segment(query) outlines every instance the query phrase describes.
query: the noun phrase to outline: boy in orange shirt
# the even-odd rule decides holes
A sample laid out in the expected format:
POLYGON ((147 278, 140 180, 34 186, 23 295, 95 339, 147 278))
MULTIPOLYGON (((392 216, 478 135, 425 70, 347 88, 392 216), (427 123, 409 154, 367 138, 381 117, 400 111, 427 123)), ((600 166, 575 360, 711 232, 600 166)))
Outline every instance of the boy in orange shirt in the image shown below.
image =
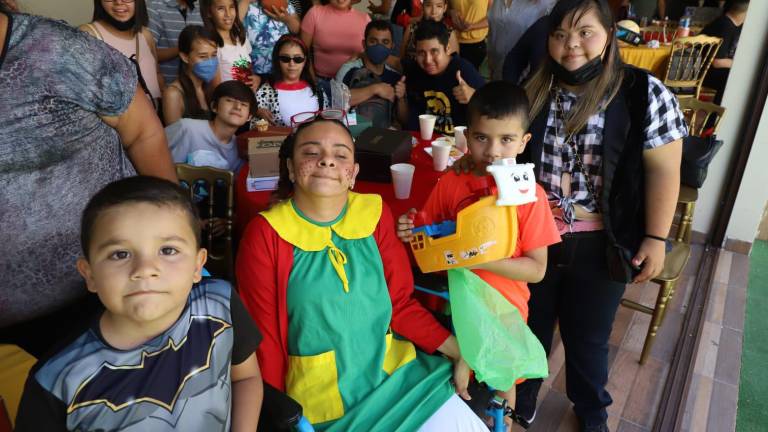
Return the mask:
MULTIPOLYGON (((477 201, 483 194, 480 190, 492 183, 486 168, 496 160, 517 157, 524 149, 531 136, 527 131, 529 124, 529 104, 525 92, 520 88, 503 80, 487 84, 475 92, 468 104, 468 122, 466 134, 470 153, 470 171, 458 173, 450 171, 443 175, 431 193, 420 214, 427 223, 455 220, 459 211, 477 201)), ((473 272, 496 289, 512 304, 518 309, 523 319, 527 321, 529 292, 527 284, 539 282, 544 276, 547 264, 547 247, 561 240, 551 212, 545 192, 540 186, 536 185, 536 202, 517 206, 518 238, 514 252, 510 257, 470 267, 473 272)), ((397 236, 404 241, 410 241, 414 224, 415 208, 398 219, 397 236)), ((515 392, 514 387, 503 393, 510 406, 514 406, 515 392)))

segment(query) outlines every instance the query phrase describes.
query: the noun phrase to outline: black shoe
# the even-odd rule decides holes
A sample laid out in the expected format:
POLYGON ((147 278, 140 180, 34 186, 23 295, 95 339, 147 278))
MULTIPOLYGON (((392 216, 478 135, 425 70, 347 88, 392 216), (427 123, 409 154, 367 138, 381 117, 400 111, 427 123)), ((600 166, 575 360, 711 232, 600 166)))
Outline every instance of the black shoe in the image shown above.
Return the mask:
POLYGON ((514 421, 527 429, 531 425, 535 418, 537 397, 541 384, 541 380, 531 380, 517 385, 515 411, 514 421))
POLYGON ((528 429, 532 424, 536 416, 536 408, 530 417, 525 417, 513 411, 511 417, 513 421, 525 429, 528 429))
POLYGON ((605 422, 595 425, 589 425, 591 426, 583 425, 581 428, 581 432, 610 432, 606 422, 605 422))

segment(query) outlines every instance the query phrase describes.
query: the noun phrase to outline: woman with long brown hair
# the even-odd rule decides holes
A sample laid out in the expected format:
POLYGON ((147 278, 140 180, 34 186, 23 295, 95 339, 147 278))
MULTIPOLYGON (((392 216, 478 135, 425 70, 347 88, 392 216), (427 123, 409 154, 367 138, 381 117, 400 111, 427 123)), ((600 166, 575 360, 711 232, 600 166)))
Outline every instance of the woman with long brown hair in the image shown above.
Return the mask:
MULTIPOLYGON (((546 190, 564 242, 550 247, 547 274, 542 282, 531 285, 529 325, 548 352, 551 346, 555 322, 558 321, 565 349, 567 393, 583 431, 607 431, 607 407, 612 401, 605 387, 608 375, 608 340, 617 308, 627 283, 645 282, 662 272, 665 254, 665 241, 672 221, 678 193, 681 141, 687 130, 675 97, 661 82, 646 72, 624 65, 619 57, 612 14, 605 0, 560 0, 552 10, 548 42, 549 57, 528 81, 526 88, 532 107, 531 139, 523 158, 535 163, 539 181, 546 190)), ((516 410, 521 423, 530 423, 535 416, 536 398, 542 380, 531 380, 518 386, 516 410)))

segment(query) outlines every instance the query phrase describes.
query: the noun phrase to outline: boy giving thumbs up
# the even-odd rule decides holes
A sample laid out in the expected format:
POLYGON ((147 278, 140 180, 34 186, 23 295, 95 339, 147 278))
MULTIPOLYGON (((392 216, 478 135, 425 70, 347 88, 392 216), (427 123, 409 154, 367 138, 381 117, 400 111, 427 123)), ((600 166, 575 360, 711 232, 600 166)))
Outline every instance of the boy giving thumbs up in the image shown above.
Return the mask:
POLYGON ((423 21, 414 32, 416 51, 415 62, 405 63, 404 73, 405 79, 396 86, 395 93, 404 93, 405 101, 398 103, 398 115, 407 130, 418 130, 418 115, 427 113, 437 116, 435 131, 444 134, 452 134, 454 125, 466 125, 466 105, 475 91, 486 82, 472 64, 455 54, 449 54, 447 48, 450 35, 445 25, 439 22, 423 21))

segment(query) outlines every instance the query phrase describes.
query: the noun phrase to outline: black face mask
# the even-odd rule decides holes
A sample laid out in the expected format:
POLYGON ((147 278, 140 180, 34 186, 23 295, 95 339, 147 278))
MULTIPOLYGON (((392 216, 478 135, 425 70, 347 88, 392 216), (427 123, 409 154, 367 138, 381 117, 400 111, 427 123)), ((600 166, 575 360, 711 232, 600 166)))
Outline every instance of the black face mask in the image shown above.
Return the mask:
POLYGON ((549 58, 553 73, 556 78, 567 85, 578 86, 585 84, 589 82, 601 74, 603 70, 603 56, 608 47, 607 42, 600 55, 584 64, 576 70, 570 71, 557 62, 550 56, 549 58))
POLYGON ((135 21, 135 16, 129 19, 128 21, 124 22, 117 20, 109 14, 105 15, 104 20, 110 25, 115 28, 119 31, 126 31, 130 30, 134 27, 135 21))
POLYGON ((599 76, 603 69, 603 63, 601 57, 598 56, 577 69, 572 71, 567 70, 567 69, 550 57, 550 62, 555 78, 567 85, 576 86, 582 85, 587 83, 599 76))

